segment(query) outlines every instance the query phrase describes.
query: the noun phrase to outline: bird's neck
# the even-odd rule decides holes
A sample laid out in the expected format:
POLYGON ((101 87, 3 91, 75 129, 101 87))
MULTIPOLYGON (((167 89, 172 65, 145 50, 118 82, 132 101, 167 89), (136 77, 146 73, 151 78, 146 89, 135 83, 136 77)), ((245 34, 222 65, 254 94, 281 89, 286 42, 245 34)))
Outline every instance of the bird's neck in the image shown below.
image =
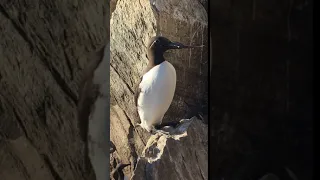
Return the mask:
POLYGON ((165 61, 164 57, 162 52, 160 53, 149 51, 148 54, 149 65, 151 66, 155 66, 160 64, 165 61))

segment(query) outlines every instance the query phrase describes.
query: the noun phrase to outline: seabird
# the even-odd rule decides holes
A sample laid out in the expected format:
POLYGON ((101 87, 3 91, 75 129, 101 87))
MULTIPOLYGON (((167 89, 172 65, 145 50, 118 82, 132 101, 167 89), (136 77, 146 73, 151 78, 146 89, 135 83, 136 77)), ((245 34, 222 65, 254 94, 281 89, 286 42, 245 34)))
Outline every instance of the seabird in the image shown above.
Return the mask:
POLYGON ((175 69, 172 64, 165 60, 163 55, 167 50, 174 49, 182 49, 186 48, 203 47, 201 46, 186 46, 181 43, 177 42, 173 42, 166 38, 161 36, 152 37, 147 46, 147 51, 148 65, 145 70, 143 75, 135 89, 135 94, 134 98, 136 107, 140 118, 141 123, 137 124, 149 132, 153 133, 158 132, 164 132, 158 129, 165 124, 162 124, 162 120, 171 103, 173 99, 176 87, 176 73, 175 69))
POLYGON ((90 165, 89 160, 90 160, 92 166, 97 180, 104 180, 109 178, 109 157, 110 149, 108 149, 110 141, 109 140, 109 123, 110 115, 108 112, 110 104, 109 99, 109 77, 108 72, 110 54, 109 53, 109 43, 91 56, 91 63, 87 66, 83 80, 80 84, 79 93, 79 101, 77 109, 78 126, 79 128, 81 138, 85 144, 85 167, 87 171, 90 165))

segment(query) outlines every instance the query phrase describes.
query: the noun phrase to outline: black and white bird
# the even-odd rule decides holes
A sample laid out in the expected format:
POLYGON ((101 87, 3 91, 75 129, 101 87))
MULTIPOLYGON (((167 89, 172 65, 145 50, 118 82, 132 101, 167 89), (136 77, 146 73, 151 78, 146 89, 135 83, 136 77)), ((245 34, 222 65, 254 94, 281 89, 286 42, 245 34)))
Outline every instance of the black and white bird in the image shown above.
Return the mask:
POLYGON ((147 57, 149 61, 142 78, 136 87, 135 92, 135 103, 140 119, 141 123, 137 124, 149 132, 153 133, 158 132, 164 132, 159 130, 162 125, 163 127, 162 120, 164 116, 172 102, 175 93, 176 85, 176 70, 172 64, 165 60, 164 56, 164 52, 171 49, 182 49, 186 48, 203 47, 201 46, 187 46, 182 44, 178 42, 173 42, 166 38, 161 36, 152 37, 147 46, 147 57))
POLYGON ((78 126, 80 131, 80 135, 85 144, 85 165, 88 166, 90 161, 97 180, 104 180, 109 179, 109 157, 110 149, 108 149, 110 142, 109 138, 110 134, 109 127, 110 119, 109 106, 110 108, 109 93, 109 64, 110 52, 109 43, 99 51, 91 56, 91 63, 86 68, 85 76, 80 86, 78 108, 77 106, 78 116, 78 126))

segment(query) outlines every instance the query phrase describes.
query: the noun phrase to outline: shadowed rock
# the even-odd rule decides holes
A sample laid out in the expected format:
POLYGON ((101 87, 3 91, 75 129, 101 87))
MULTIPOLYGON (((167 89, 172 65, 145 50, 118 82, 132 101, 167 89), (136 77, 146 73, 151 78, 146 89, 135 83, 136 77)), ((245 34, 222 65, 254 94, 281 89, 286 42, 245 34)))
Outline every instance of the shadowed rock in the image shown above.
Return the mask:
POLYGON ((87 173, 84 167, 84 145, 78 132, 76 116, 77 116, 76 107, 79 100, 78 91, 84 70, 92 60, 90 56, 104 45, 108 32, 108 7, 105 0, 81 1, 57 1, 46 0, 42 1, 0 1, 0 8, 0 125, 0 180, 23 180, 27 179, 34 180, 52 179, 59 180, 91 180, 95 178, 91 167, 87 173))

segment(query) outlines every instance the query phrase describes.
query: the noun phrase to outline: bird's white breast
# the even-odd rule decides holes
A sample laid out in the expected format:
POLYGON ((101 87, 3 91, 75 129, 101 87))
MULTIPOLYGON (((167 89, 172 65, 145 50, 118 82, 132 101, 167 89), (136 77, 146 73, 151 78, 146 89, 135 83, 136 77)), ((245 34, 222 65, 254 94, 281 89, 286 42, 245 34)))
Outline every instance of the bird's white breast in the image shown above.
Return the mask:
POLYGON ((142 80, 139 86, 141 90, 138 100, 138 110, 141 121, 141 125, 144 126, 150 127, 157 124, 160 124, 164 115, 168 109, 173 99, 176 86, 176 72, 173 66, 169 62, 165 61, 160 64, 156 66, 151 69, 144 75, 142 80))

